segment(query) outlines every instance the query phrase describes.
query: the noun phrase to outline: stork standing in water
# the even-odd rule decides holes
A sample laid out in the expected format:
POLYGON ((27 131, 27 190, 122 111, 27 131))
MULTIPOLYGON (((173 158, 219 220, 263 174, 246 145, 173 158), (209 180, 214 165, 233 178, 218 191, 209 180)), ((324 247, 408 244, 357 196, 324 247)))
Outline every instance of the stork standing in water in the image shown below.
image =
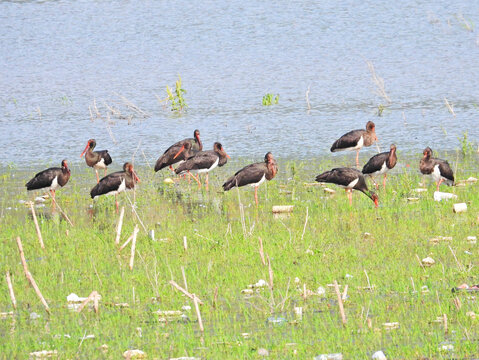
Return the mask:
POLYGON ((204 149, 200 138, 200 131, 196 129, 193 134, 193 138, 189 138, 179 141, 172 145, 160 156, 156 162, 154 170, 157 172, 165 167, 169 166, 170 170, 174 171, 172 165, 176 163, 184 161, 189 157, 204 149), (189 144, 189 152, 184 150, 187 150, 187 144, 189 144))
POLYGON ((67 160, 62 160, 60 168, 56 167, 49 168, 38 173, 29 181, 26 184, 27 190, 38 190, 43 189, 50 192, 53 200, 53 204, 57 203, 56 202, 55 197, 55 191, 61 187, 65 186, 68 182, 71 174, 70 170, 68 167, 67 160))
POLYGON ((317 176, 316 179, 317 182, 333 183, 342 187, 346 190, 349 200, 351 206, 352 204, 352 189, 357 190, 363 192, 367 196, 374 202, 376 207, 378 207, 378 196, 373 192, 369 191, 366 182, 362 173, 358 170, 350 168, 336 168, 329 171, 327 171, 317 176))
POLYGON ((420 161, 420 170, 422 174, 431 176, 437 184, 437 191, 439 191, 439 185, 443 182, 450 186, 454 186, 454 175, 449 163, 445 160, 440 159, 432 157, 432 150, 429 146, 423 150, 423 157, 420 161))
POLYGON ((92 199, 98 196, 103 195, 115 195, 115 200, 116 210, 118 213, 118 206, 117 195, 122 192, 128 189, 134 189, 136 183, 141 182, 135 172, 132 163, 126 162, 123 167, 123 171, 115 172, 108 175, 104 177, 100 180, 98 184, 93 187, 90 193, 92 199))
POLYGON ((99 183, 98 169, 104 169, 104 174, 106 177, 107 170, 107 166, 112 163, 112 159, 107 150, 93 151, 96 147, 96 143, 95 139, 89 139, 85 148, 81 155, 81 158, 84 154, 86 163, 89 167, 93 167, 95 170, 97 179, 97 183, 99 183))
POLYGON ((393 168, 394 168, 397 162, 396 148, 396 144, 391 144, 389 152, 384 152, 373 156, 369 160, 364 166, 362 170, 362 173, 371 177, 377 189, 378 189, 379 185, 375 182, 374 177, 378 175, 384 174, 383 183, 384 190, 386 187, 386 182, 387 172, 393 168))
POLYGON ((206 189, 208 190, 208 173, 218 166, 220 167, 225 165, 229 156, 225 151, 223 147, 220 142, 215 142, 212 150, 205 151, 201 151, 197 153, 182 163, 175 169, 175 173, 181 175, 187 173, 191 175, 197 182, 200 188, 201 187, 201 183, 199 179, 199 174, 206 173, 206 189), (198 173, 198 178, 191 174, 192 173, 198 173))
POLYGON ((258 205, 257 188, 266 180, 272 180, 275 176, 278 170, 277 164, 271 152, 268 152, 265 156, 263 162, 251 164, 238 171, 223 184, 223 188, 226 192, 236 186, 239 187, 247 185, 253 186, 255 190, 255 199, 256 205, 258 205))
POLYGON ((366 130, 362 129, 354 130, 347 133, 342 136, 337 140, 333 144, 330 150, 331 152, 335 152, 345 150, 356 150, 356 166, 359 167, 359 150, 364 146, 371 146, 374 142, 378 140, 375 131, 375 125, 372 121, 368 121, 366 125, 366 130))

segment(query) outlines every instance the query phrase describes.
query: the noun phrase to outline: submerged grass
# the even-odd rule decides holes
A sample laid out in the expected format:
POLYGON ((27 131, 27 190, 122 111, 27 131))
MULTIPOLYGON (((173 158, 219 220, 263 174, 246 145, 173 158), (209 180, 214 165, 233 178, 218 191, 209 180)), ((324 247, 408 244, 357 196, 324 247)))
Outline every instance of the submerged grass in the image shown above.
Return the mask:
MULTIPOLYGON (((114 241, 117 220, 113 198, 103 198, 94 203, 87 196, 95 176, 81 167, 73 167, 71 182, 56 195, 59 203, 74 223, 72 227, 56 213, 51 212, 49 201, 37 211, 46 249, 40 249, 30 212, 19 200, 27 200, 24 184, 35 171, 4 169, 1 175, 0 245, 1 269, 0 312, 13 311, 5 279, 5 271, 11 271, 19 310, 0 320, 0 358, 27 358, 31 351, 57 350, 60 358, 93 358, 116 359, 127 349, 142 349, 151 359, 190 356, 202 358, 261 358, 258 349, 268 349, 271 358, 309 358, 325 353, 342 353, 345 358, 368 358, 380 349, 390 358, 471 358, 479 353, 477 320, 467 312, 479 312, 475 292, 452 293, 450 289, 462 283, 477 284, 478 245, 468 241, 467 236, 477 236, 479 197, 476 185, 441 189, 458 194, 457 202, 468 203, 467 213, 453 214, 451 202, 433 202, 433 184, 422 194, 413 191, 422 179, 416 169, 418 159, 401 162, 388 177, 388 189, 379 191, 380 206, 377 210, 366 196, 354 192, 352 208, 341 188, 333 196, 326 194, 321 186, 311 186, 315 175, 334 166, 332 159, 309 161, 281 161, 279 177, 259 188, 260 205, 256 208, 252 188, 220 192, 222 181, 247 162, 231 162, 210 176, 210 191, 198 190, 195 183, 163 184, 164 174, 153 174, 147 167, 137 170, 142 181, 135 194, 127 193, 130 200, 136 199, 136 211, 148 230, 155 230, 155 241, 140 227, 133 270, 129 269, 130 246, 119 253, 114 241), (23 274, 15 238, 21 236, 29 269, 51 308, 51 316, 46 313, 23 274), (79 313, 68 310, 66 298, 71 292, 85 297, 95 290, 101 295, 99 314, 87 308, 79 313), (197 295, 205 304, 200 306, 205 332, 200 333, 193 302, 168 284, 171 279, 184 286, 181 266, 185 269, 188 291, 197 295), (264 287, 246 295, 241 291, 261 279, 271 281, 267 264, 263 265, 259 252, 259 237, 271 264, 274 288, 264 287), (334 287, 327 286, 338 280, 341 292, 349 285, 344 303, 347 325, 342 325, 334 287), (183 310, 184 317, 160 322, 156 310, 183 310), (271 212, 272 205, 294 205, 293 214, 277 219, 271 212), (437 262, 431 267, 422 267, 417 260, 429 256, 437 262), (244 230, 241 221, 238 195, 244 206, 244 230), (435 244, 429 240, 438 236, 453 237, 435 244), (384 323, 399 322, 399 328, 389 330, 384 323), (325 295, 312 295, 320 286, 326 290, 325 295), (294 307, 302 307, 302 317, 296 315, 294 307), (447 327, 435 320, 447 318, 447 327), (408 202, 407 197, 419 197, 417 202, 408 202), (116 303, 128 303, 129 307, 119 308, 116 303), (453 303, 458 296, 460 308, 453 303), (183 236, 189 246, 184 249, 183 236)), ((138 222, 124 193, 119 199, 126 209, 120 245, 129 237, 138 222)), ((477 158, 467 158, 458 164, 457 178, 478 177, 477 158)), ((347 163, 352 159, 335 157, 335 163, 347 163)))

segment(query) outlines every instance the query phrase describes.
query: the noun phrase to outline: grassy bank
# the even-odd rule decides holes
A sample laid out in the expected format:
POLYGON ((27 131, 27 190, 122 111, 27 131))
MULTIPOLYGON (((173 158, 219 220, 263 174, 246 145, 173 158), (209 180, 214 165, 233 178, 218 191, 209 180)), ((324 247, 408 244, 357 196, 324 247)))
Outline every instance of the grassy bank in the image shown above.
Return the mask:
MULTIPOLYGON (((167 174, 155 174, 146 165, 137 167, 141 182, 135 194, 137 213, 147 231, 140 225, 133 270, 129 269, 130 245, 119 253, 114 241, 117 220, 113 198, 89 199, 88 192, 95 181, 93 172, 81 165, 73 166, 71 182, 57 193, 58 202, 74 223, 73 228, 57 213, 51 213, 50 199, 37 209, 46 249, 40 249, 30 211, 20 201, 34 198, 24 190, 24 184, 37 170, 3 169, 0 227, 1 279, 0 312, 13 311, 5 279, 5 271, 11 271, 18 308, 13 315, 0 320, 0 358, 27 358, 32 351, 57 349, 59 358, 93 358, 118 359, 126 349, 142 349, 151 359, 189 356, 212 359, 237 358, 262 358, 260 349, 267 349, 271 358, 309 358, 326 353, 342 353, 345 359, 365 359, 380 349, 390 358, 471 358, 479 353, 479 322, 467 312, 479 312, 475 292, 452 293, 450 289, 462 283, 477 284, 478 245, 466 238, 478 235, 479 196, 476 184, 440 190, 457 193, 458 200, 439 202, 433 200, 434 185, 428 183, 426 192, 415 192, 422 179, 417 168, 418 158, 403 159, 388 177, 388 188, 379 190, 380 207, 375 210, 373 202, 361 193, 354 193, 352 208, 344 191, 331 185, 338 192, 329 196, 321 186, 311 186, 315 175, 340 163, 351 163, 351 156, 308 161, 280 161, 278 177, 259 189, 260 206, 254 206, 253 191, 250 187, 223 193, 221 183, 247 160, 231 161, 212 175, 209 193, 185 181, 173 185, 162 183, 167 174), (24 276, 16 241, 18 235, 22 240, 28 266, 51 309, 51 315, 47 314, 24 276), (80 313, 69 310, 66 298, 71 292, 85 297, 96 290, 101 296, 98 314, 88 307, 80 313), (200 332, 193 302, 167 283, 172 279, 184 288, 183 266, 188 289, 205 303, 200 308, 205 331, 200 332), (344 302, 346 325, 342 324, 337 295, 331 285, 337 280, 342 294, 348 286, 344 302), (294 205, 293 214, 277 219, 271 212, 272 205, 294 205), (157 310, 182 310, 183 317, 160 320, 157 310), (262 279, 270 283, 269 256, 274 285, 241 292, 262 279), (468 212, 459 214, 452 213, 453 202, 467 202, 468 212), (420 260, 429 256, 436 261, 432 267, 422 267, 420 260), (261 237, 267 264, 262 263, 259 250, 261 237), (240 201, 244 206, 244 224, 241 220, 240 201), (384 323, 397 323, 400 327, 391 329, 384 323), (297 307, 302 307, 302 317, 294 313, 297 307), (147 235, 151 229, 156 233, 154 239, 147 235), (440 235, 448 238, 431 241, 440 235)), ((118 198, 126 210, 120 244, 125 241, 139 222, 124 194, 118 198)), ((477 158, 459 159, 457 178, 479 177, 477 158)))

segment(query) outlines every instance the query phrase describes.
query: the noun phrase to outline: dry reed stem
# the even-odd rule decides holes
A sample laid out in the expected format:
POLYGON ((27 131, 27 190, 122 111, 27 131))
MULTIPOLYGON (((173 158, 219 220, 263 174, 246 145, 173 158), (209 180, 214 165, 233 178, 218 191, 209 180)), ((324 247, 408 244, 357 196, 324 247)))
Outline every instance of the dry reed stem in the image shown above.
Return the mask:
POLYGON ((26 278, 30 283, 34 289, 36 293, 43 305, 47 313, 50 314, 50 310, 48 305, 42 294, 35 281, 28 269, 24 253, 22 243, 20 237, 17 237, 16 239, 19 250, 21 260, 26 278))
POLYGON ((192 294, 191 293, 187 291, 176 283, 175 281, 171 280, 170 279, 169 284, 170 284, 178 290, 185 294, 188 297, 193 300, 193 297, 196 296, 198 300, 199 304, 203 305, 203 303, 196 295, 192 294))
POLYGON ((260 256, 263 266, 265 266, 266 265, 264 253, 262 240, 260 236, 259 239, 259 252, 260 256))
POLYGON ((9 291, 10 298, 14 309, 16 310, 17 309, 17 305, 14 292, 12 283, 9 271, 6 271, 6 280, 9 291))
POLYGON ((52 200, 58 208, 60 212, 66 221, 73 227, 74 227, 74 225, 67 215, 66 212, 64 212, 56 200, 52 196, 52 200))
POLYGON ((136 246, 137 235, 139 231, 139 227, 136 224, 133 233, 133 237, 132 242, 130 259, 129 266, 130 270, 132 270, 134 265, 134 261, 136 246))
POLYGON ((364 271, 364 272, 366 276, 368 284, 369 289, 372 289, 371 286, 369 277, 367 272, 365 268, 364 271))
POLYGON ((391 99, 389 97, 386 92, 384 83, 384 79, 378 76, 375 71, 374 66, 371 61, 366 60, 366 62, 371 73, 372 79, 375 84, 377 88, 375 92, 377 95, 385 99, 388 103, 389 104, 391 103, 391 99))
POLYGON ((310 87, 309 85, 307 91, 306 89, 306 94, 305 94, 306 96, 307 108, 309 112, 311 109, 310 101, 309 100, 310 87))
POLYGON ((203 324, 202 320, 201 315, 198 304, 198 299, 196 295, 194 293, 193 295, 193 300, 195 308, 195 309, 197 316, 200 329, 200 330, 203 334, 204 330, 203 324))
POLYGON ((149 232, 143 223, 136 210, 134 206, 134 205, 126 192, 125 192, 127 199, 129 202, 131 206, 133 212, 137 218, 142 227, 147 234, 149 232))
POLYGON ((306 209, 306 214, 305 221, 302 234, 301 239, 301 243, 303 240, 304 236, 306 229, 306 227, 308 222, 309 214, 308 206, 306 209))
POLYGON ((117 225, 116 233, 115 244, 118 245, 120 241, 121 232, 122 228, 124 213, 124 206, 122 206, 121 209, 119 219, 117 225))
POLYGON ((271 266, 271 262, 269 256, 270 255, 266 255, 268 263, 269 280, 270 282, 270 288, 273 289, 273 271, 271 266))
POLYGON ((77 310, 77 311, 79 314, 90 301, 94 301, 95 312, 98 313, 98 294, 96 291, 92 291, 88 297, 83 301, 77 310), (96 301, 96 306, 95 304, 96 301))
POLYGON ((337 295, 339 308, 341 315, 343 325, 345 325, 347 322, 346 316, 344 310, 343 303, 339 289, 339 287, 337 282, 335 279, 334 283, 334 287, 337 295))
POLYGON ((453 107, 448 101, 446 97, 444 97, 444 101, 447 108, 450 113, 455 117, 456 117, 456 115, 454 111, 453 107))
POLYGON ((448 245, 449 248, 451 252, 452 253, 455 260, 460 271, 465 271, 465 269, 463 265, 459 262, 455 254, 450 245, 448 245))
POLYGON ((459 298, 456 296, 453 300, 453 302, 457 310, 460 310, 462 306, 462 304, 459 298))
POLYGON ((425 273, 426 271, 427 273, 426 269, 422 263, 422 262, 417 254, 415 254, 416 257, 418 261, 420 266, 421 266, 425 273))
POLYGON ((118 251, 120 252, 130 243, 133 238, 133 234, 132 234, 119 249, 118 251))
POLYGON ((183 246, 185 251, 187 251, 188 247, 187 241, 187 237, 185 236, 183 236, 183 246))
POLYGON ((348 284, 346 284, 342 295, 342 300, 345 301, 347 297, 348 288, 348 284))
POLYGON ((183 266, 181 266, 182 275, 184 283, 185 289, 187 292, 188 290, 187 282, 186 278, 185 271, 183 266))
POLYGON ((45 248, 41 232, 39 226, 35 211, 33 202, 31 202, 30 205, 30 207, 32 214, 34 222, 37 235, 41 248, 43 249, 45 248))

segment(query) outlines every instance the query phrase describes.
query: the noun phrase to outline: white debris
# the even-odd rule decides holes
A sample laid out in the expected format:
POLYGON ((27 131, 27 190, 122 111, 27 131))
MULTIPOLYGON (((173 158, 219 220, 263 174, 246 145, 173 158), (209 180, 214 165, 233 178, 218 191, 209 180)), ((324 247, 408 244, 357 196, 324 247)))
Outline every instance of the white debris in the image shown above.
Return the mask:
POLYGON ((247 287, 251 289, 256 288, 262 288, 268 286, 268 284, 265 280, 261 279, 259 281, 254 284, 247 285, 249 286, 247 287))
POLYGON ((423 192, 427 192, 427 189, 425 188, 417 188, 412 191, 419 193, 423 192))
POLYGON ((331 194, 331 195, 336 193, 336 191, 332 189, 326 187, 326 188, 323 189, 324 192, 330 194, 331 194))
POLYGON ((437 201, 447 200, 452 199, 456 199, 457 197, 457 195, 450 193, 448 193, 436 191, 434 193, 434 200, 437 201))
POLYGON ((386 322, 388 323, 384 323, 383 325, 386 329, 387 330, 391 330, 400 328, 399 327, 399 322, 386 322))
POLYGON ((265 357, 269 356, 269 351, 267 349, 263 348, 259 348, 258 351, 258 355, 261 356, 265 357))
POLYGON ((467 240, 470 244, 476 244, 477 240, 477 237, 475 236, 469 236, 468 235, 467 240))
POLYGON ((57 357, 58 355, 58 354, 57 350, 41 350, 43 351, 38 351, 30 353, 29 359, 31 360, 34 359, 43 359, 57 357))
POLYGON ((433 260, 431 257, 427 257, 423 259, 422 260, 422 265, 426 267, 429 267, 435 264, 434 258, 433 260))
POLYGON ((453 205, 453 209, 454 213, 459 213, 466 212, 467 210, 467 204, 465 203, 457 203, 453 205))
POLYGON ((470 177, 465 181, 469 183, 474 183, 478 181, 478 179, 474 177, 470 177))
POLYGON ((321 287, 318 287, 317 291, 316 291, 319 296, 324 296, 326 293, 326 289, 324 287, 320 286, 321 287))
POLYGON ((384 351, 379 351, 375 352, 372 356, 372 359, 379 360, 387 360, 387 359, 384 353, 382 352, 384 351))
POLYGON ((318 356, 314 357, 314 360, 341 360, 343 359, 343 355, 340 353, 332 353, 330 354, 322 354, 318 356))
POLYGON ((140 350, 134 349, 136 350, 128 350, 123 353, 123 357, 128 360, 131 359, 142 359, 146 358, 146 353, 140 350))

